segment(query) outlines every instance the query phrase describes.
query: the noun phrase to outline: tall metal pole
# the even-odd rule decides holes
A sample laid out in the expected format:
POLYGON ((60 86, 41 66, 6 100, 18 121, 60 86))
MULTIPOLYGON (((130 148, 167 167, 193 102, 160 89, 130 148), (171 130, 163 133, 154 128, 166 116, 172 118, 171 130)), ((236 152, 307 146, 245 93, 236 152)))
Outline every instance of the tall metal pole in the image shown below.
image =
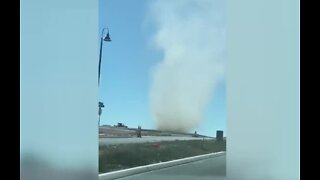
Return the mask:
POLYGON ((101 66, 102 50, 104 38, 103 39, 104 31, 106 28, 103 28, 102 33, 100 39, 101 37, 100 48, 99 59, 98 74, 98 87, 100 83, 100 78, 101 66))
POLYGON ((100 76, 101 64, 102 50, 103 41, 103 37, 101 37, 100 48, 99 60, 98 73, 98 87, 100 83, 100 76))
POLYGON ((99 60, 98 75, 98 87, 100 84, 100 78, 101 64, 102 51, 103 39, 103 33, 105 28, 103 28, 102 33, 100 39, 101 37, 100 44, 100 49, 99 60))
POLYGON ((102 110, 100 106, 99 107, 99 114, 98 127, 100 126, 100 119, 102 112, 102 110))
POLYGON ((100 116, 102 115, 99 115, 98 126, 99 128, 100 126, 100 116))
MULTIPOLYGON (((108 28, 103 28, 102 33, 100 39, 101 37, 100 48, 99 60, 98 71, 98 88, 100 84, 101 65, 102 61, 102 53, 103 41, 108 41, 110 42, 111 40, 109 34, 109 29, 107 35, 104 39, 103 35, 104 37, 104 30, 108 28)), ((99 102, 99 117, 98 126, 100 126, 100 119, 102 112, 102 107, 104 107, 104 104, 101 102, 99 102)))

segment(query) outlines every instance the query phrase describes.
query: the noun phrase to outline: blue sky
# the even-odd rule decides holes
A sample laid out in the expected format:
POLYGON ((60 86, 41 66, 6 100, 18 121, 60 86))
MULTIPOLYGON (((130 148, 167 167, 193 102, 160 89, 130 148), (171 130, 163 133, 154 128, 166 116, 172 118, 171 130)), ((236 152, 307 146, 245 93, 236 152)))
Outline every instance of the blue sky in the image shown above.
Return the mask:
MULTIPOLYGON (((101 124, 108 124, 112 125, 121 122, 131 127, 136 127, 140 125, 144 128, 155 128, 155 124, 152 118, 149 95, 151 86, 152 79, 150 74, 153 67, 162 60, 163 54, 155 49, 150 40, 156 28, 146 21, 147 17, 148 4, 151 1, 143 0, 100 0, 99 13, 100 30, 104 27, 109 27, 112 42, 104 42, 103 47, 102 61, 101 78, 99 93, 99 98, 105 105, 101 118, 101 124)), ((217 85, 213 96, 210 101, 207 111, 199 127, 195 129, 198 133, 213 136, 215 135, 216 130, 225 130, 226 122, 226 86, 225 79, 217 85)))

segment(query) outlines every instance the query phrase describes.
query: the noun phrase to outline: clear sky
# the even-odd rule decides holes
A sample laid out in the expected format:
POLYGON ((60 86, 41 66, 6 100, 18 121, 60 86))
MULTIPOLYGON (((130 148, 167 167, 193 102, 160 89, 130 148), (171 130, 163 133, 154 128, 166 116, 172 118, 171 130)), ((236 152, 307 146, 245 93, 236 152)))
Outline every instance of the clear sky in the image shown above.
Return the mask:
MULTIPOLYGON (((148 4, 151 1, 145 0, 100 0, 99 22, 100 24, 100 34, 103 27, 109 27, 112 42, 104 42, 103 47, 101 77, 99 95, 100 101, 104 102, 105 107, 101 116, 101 124, 115 125, 119 121, 131 127, 136 127, 140 125, 144 128, 156 128, 152 117, 149 97, 151 85, 151 69, 162 59, 163 55, 153 47, 150 40, 156 28, 146 22, 147 17, 148 4)), ((226 122, 226 86, 225 79, 217 85, 204 118, 199 127, 195 129, 198 133, 213 136, 215 136, 216 130, 225 130, 226 122)))

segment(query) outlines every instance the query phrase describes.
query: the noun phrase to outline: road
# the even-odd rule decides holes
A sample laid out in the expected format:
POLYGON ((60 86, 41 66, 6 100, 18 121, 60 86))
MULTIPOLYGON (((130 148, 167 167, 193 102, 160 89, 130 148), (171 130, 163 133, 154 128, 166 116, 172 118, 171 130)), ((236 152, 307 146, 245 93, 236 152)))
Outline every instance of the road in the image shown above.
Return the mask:
MULTIPOLYGON (((144 136, 141 138, 134 137, 130 138, 99 138, 99 144, 102 145, 106 145, 121 144, 136 143, 155 142, 167 141, 184 140, 203 140, 204 138, 188 137, 182 137, 176 136, 178 137, 172 136, 144 136)), ((206 139, 213 139, 211 138, 205 138, 206 139)))
POLYGON ((118 180, 142 180, 146 179, 159 180, 226 180, 226 154, 220 156, 194 162, 180 165, 162 169, 134 175, 123 178, 119 178, 118 180))

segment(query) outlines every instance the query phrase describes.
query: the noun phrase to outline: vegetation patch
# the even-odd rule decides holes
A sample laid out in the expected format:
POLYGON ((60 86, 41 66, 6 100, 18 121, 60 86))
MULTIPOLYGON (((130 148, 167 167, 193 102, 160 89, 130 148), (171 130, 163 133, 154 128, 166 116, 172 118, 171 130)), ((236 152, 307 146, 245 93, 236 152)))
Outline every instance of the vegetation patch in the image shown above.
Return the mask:
POLYGON ((168 141, 153 143, 122 144, 116 145, 109 145, 99 146, 99 173, 104 173, 112 171, 130 168, 145 165, 162 162, 194 156, 216 152, 222 151, 226 151, 226 141, 204 140, 187 140, 185 141, 177 140, 175 141, 168 141))

